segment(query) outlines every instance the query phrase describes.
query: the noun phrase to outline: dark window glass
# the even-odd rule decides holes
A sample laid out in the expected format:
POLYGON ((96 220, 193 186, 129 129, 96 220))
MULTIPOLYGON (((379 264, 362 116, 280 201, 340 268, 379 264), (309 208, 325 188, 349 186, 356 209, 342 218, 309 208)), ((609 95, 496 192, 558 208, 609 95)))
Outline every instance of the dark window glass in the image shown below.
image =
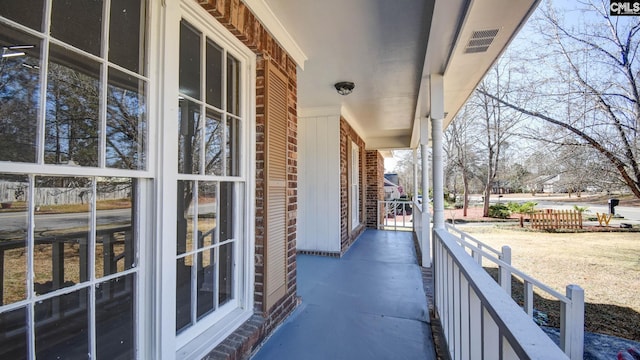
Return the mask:
POLYGON ((215 277, 216 273, 215 262, 215 251, 212 247, 216 242, 217 184, 217 182, 201 181, 197 183, 198 185, 198 204, 197 208, 198 228, 197 237, 198 235, 197 271, 197 318, 201 318, 215 309, 214 297, 215 291, 215 277))
POLYGON ((201 34, 193 29, 183 20, 180 29, 180 51, 179 78, 179 91, 184 94, 197 99, 201 99, 200 80, 201 76, 200 61, 201 52, 200 47, 201 34))
POLYGON ((0 3, 0 16, 2 16, 29 27, 35 30, 42 31, 42 27, 43 21, 42 21, 44 5, 44 0, 2 0, 0 3))
POLYGON ((205 137, 206 141, 205 148, 205 174, 210 175, 222 175, 223 154, 222 152, 223 148, 224 126, 221 114, 213 110, 207 110, 205 137))
POLYGON ((217 183, 208 181, 198 181, 198 205, 197 209, 198 229, 198 243, 197 248, 200 249, 208 247, 216 243, 216 221, 217 205, 216 201, 217 197, 217 183))
POLYGON ((231 113, 236 115, 240 115, 240 94, 241 90, 240 83, 240 72, 239 61, 229 54, 227 57, 227 111, 231 113))
POLYGON ((179 159, 179 172, 185 174, 198 174, 200 170, 201 137, 200 124, 201 118, 199 105, 193 102, 185 100, 179 100, 179 151, 178 155, 179 159))
POLYGON ((138 0, 112 0, 111 5, 109 35, 109 60, 132 71, 140 74, 144 74, 144 52, 145 46, 144 41, 145 37, 144 18, 145 14, 144 1, 138 0))
POLYGON ((233 222, 235 209, 234 208, 234 183, 228 182, 220 182, 220 214, 219 218, 220 234, 220 243, 234 238, 233 230, 235 226, 233 222))
POLYGON ((234 266, 234 251, 233 251, 235 243, 232 242, 222 245, 219 250, 219 286, 220 288, 218 301, 220 306, 231 300, 234 296, 233 291, 234 274, 233 270, 234 266))
POLYGON ((147 130, 146 85, 144 81, 114 69, 110 67, 108 78, 107 118, 106 139, 106 166, 116 168, 142 170, 146 169, 146 144, 147 130))
POLYGON ((178 181, 177 206, 177 253, 178 255, 193 251, 193 232, 195 208, 194 200, 194 182, 190 181, 178 181))
POLYGON ((118 177, 117 178, 99 177, 96 181, 96 226, 97 224, 95 251, 95 272, 97 278, 131 269, 136 266, 136 246, 137 242, 136 233, 132 228, 134 220, 136 183, 134 179, 118 177))
POLYGON ((89 332, 88 289, 84 288, 71 293, 36 302, 34 307, 35 315, 35 343, 37 359, 87 359, 89 352, 89 332))
POLYGON ((0 207, 11 213, 5 213, 0 219, 0 259, 1 265, 0 292, 0 305, 9 304, 26 299, 27 261, 27 254, 28 214, 27 209, 29 190, 29 183, 26 175, 16 175, 0 174, 0 207))
POLYGON ((30 162, 32 163, 36 161, 37 132, 40 95, 40 68, 41 64, 40 55, 41 44, 39 39, 0 24, 0 45, 2 45, 2 58, 0 58, 0 161, 30 162))
POLYGON ((36 210, 34 236, 34 268, 35 274, 33 287, 36 294, 45 294, 55 290, 75 285, 88 280, 88 243, 91 214, 90 210, 93 200, 91 179, 82 177, 36 177, 35 184, 35 206, 36 210))
POLYGON ((98 166, 98 156, 100 73, 100 65, 84 57, 55 45, 51 45, 50 51, 47 93, 46 128, 45 141, 45 162, 49 164, 61 164, 91 166, 98 166))
POLYGON ((136 317, 134 296, 136 287, 136 278, 134 274, 124 276, 95 285, 96 309, 96 345, 97 359, 136 359, 135 344, 135 321, 136 317))
POLYGON ((27 339, 27 311, 25 307, 22 307, 8 312, 0 313, 0 358, 5 359, 17 359, 15 360, 27 359, 28 350, 27 339))
POLYGON ((198 320, 210 313, 215 309, 214 297, 215 291, 215 279, 216 275, 214 249, 213 248, 202 251, 197 254, 198 265, 197 270, 197 318, 198 320))
POLYGON ((206 99, 207 103, 218 108, 222 108, 223 73, 223 50, 210 40, 207 40, 206 58, 207 56, 206 65, 206 99))
POLYGON ((52 7, 51 34, 53 37, 92 54, 99 56, 101 55, 101 37, 103 17, 103 0, 54 0, 52 7))
POLYGON ((192 299, 191 300, 192 290, 192 274, 191 270, 193 265, 193 255, 177 259, 176 288, 176 331, 179 332, 193 324, 191 317, 192 299))
POLYGON ((239 120, 230 116, 227 119, 227 135, 226 164, 226 176, 239 176, 240 174, 239 167, 240 169, 240 142, 241 130, 240 128, 241 124, 239 120))

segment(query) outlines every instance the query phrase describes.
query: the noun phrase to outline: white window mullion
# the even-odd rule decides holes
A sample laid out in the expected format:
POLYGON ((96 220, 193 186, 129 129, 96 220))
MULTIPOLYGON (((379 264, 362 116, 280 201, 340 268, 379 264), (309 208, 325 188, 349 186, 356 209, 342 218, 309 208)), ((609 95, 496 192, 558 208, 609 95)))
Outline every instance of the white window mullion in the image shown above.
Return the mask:
POLYGON ((221 114, 222 114, 221 124, 223 128, 221 156, 222 174, 224 176, 228 176, 227 167, 227 159, 228 123, 228 115, 227 90, 227 58, 228 54, 226 49, 223 49, 222 60, 222 100, 221 102, 223 110, 221 114))
MULTIPOLYGON (((96 328, 96 292, 95 263, 97 219, 97 179, 92 177, 92 185, 90 201, 90 230, 88 234, 87 254, 88 270, 88 281, 90 284, 88 293, 89 293, 89 341, 90 359, 96 359, 97 351, 97 346, 96 341, 97 337, 96 328)), ((103 252, 105 251, 104 244, 103 246, 103 252)))
POLYGON ((28 178, 29 184, 27 209, 28 213, 27 250, 28 254, 27 263, 27 299, 29 303, 27 307, 28 341, 27 339, 28 349, 28 359, 35 359, 35 315, 34 308, 35 304, 31 301, 35 297, 34 286, 35 273, 34 266, 34 251, 35 247, 34 240, 34 227, 35 190, 35 176, 31 174, 28 178))
MULTIPOLYGON (((214 309, 217 310, 219 306, 219 292, 220 294, 219 282, 220 266, 219 257, 220 229, 219 222, 218 220, 215 232, 215 238, 213 242, 216 244, 213 251, 213 257, 211 260, 215 263, 213 264, 214 272, 214 309)), ((216 182, 216 209, 217 219, 219 219, 220 209, 220 201, 221 189, 220 182, 216 182)))
POLYGON ((40 94, 39 104, 38 123, 37 145, 36 162, 38 164, 44 164, 45 160, 44 161, 46 130, 46 112, 47 98, 48 76, 47 78, 49 60, 48 62, 50 33, 52 5, 51 1, 46 1, 44 5, 44 21, 43 25, 44 31, 44 37, 42 41, 41 58, 40 80, 42 85, 39 90, 40 94))
MULTIPOLYGON (((192 241, 191 248, 187 251, 191 252, 190 256, 192 261, 191 272, 191 323, 194 324, 197 322, 197 281, 198 259, 198 252, 197 254, 198 243, 198 181, 192 181, 192 193, 193 217, 192 241)), ((186 210, 188 211, 188 206, 186 210)))
POLYGON ((206 57, 207 49, 207 38, 205 34, 201 34, 200 43, 200 72, 201 76, 200 87, 201 101, 200 118, 198 122, 199 129, 197 130, 200 138, 200 146, 197 150, 199 153, 199 174, 205 175, 206 161, 206 153, 205 149, 206 145, 206 134, 207 104, 206 71, 206 67, 207 61, 206 57))
POLYGON ((108 63, 106 60, 108 56, 109 46, 110 2, 110 0, 104 0, 103 7, 103 23, 101 41, 102 45, 100 66, 101 64, 101 75, 99 102, 99 113, 98 122, 99 126, 98 153, 98 167, 105 167, 106 163, 106 141, 107 137, 106 132, 107 126, 106 124, 107 120, 108 86, 108 63))

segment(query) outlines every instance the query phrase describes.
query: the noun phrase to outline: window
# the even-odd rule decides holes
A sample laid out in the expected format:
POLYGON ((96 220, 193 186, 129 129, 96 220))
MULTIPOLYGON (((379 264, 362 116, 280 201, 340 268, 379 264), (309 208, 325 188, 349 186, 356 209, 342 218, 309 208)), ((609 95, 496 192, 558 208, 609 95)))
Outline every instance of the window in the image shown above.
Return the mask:
POLYGON ((200 23, 197 18, 186 15, 180 20, 179 51, 179 79, 177 129, 178 150, 176 225, 175 249, 176 283, 176 318, 175 329, 179 347, 188 343, 199 336, 203 330, 224 322, 225 316, 237 309, 251 311, 246 302, 245 281, 243 275, 248 272, 246 255, 248 236, 247 226, 249 219, 246 196, 248 172, 243 166, 247 166, 249 157, 246 95, 250 90, 246 83, 245 66, 248 60, 217 32, 200 23))
POLYGON ((351 144, 351 170, 350 168, 351 176, 351 207, 351 219, 352 229, 355 229, 360 223, 360 197, 359 174, 359 147, 353 141, 351 144))
POLYGON ((147 158, 148 148, 146 49, 146 0, 124 0, 57 1, 29 0, 25 1, 4 1, 0 3, 0 158, 0 275, 0 358, 136 358, 139 353, 139 301, 141 249, 147 222, 141 193, 150 187, 147 158))

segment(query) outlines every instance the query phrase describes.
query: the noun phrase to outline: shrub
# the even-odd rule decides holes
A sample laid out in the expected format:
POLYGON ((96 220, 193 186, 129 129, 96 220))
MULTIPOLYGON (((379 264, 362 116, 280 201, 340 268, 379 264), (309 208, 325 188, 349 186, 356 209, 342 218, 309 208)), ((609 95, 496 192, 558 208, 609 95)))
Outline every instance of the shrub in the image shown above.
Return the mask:
POLYGON ((489 207, 489 211, 488 213, 489 217, 495 218, 506 219, 510 217, 511 213, 511 212, 507 206, 503 204, 494 204, 496 205, 492 205, 489 207))

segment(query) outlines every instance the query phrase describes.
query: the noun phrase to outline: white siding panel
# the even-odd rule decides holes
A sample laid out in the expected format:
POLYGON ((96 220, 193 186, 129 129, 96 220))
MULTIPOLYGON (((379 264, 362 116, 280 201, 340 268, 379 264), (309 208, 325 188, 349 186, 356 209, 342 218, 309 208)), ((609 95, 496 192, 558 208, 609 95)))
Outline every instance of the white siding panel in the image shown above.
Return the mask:
POLYGON ((297 243, 298 250, 340 252, 340 228, 339 205, 340 194, 339 181, 339 118, 335 116, 321 116, 317 117, 299 118, 299 136, 301 140, 299 144, 300 154, 300 168, 299 191, 300 197, 299 210, 299 237, 297 243))

